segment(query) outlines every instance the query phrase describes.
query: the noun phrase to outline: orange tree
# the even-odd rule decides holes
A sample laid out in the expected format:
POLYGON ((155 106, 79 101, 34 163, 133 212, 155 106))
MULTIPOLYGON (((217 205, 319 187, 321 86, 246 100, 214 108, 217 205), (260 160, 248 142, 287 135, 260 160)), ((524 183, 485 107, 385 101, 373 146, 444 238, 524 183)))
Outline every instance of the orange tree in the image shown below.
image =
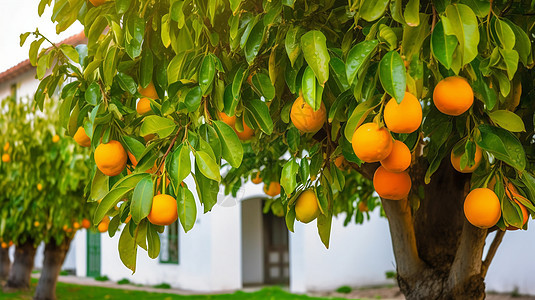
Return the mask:
POLYGON ((87 182, 87 154, 78 147, 71 138, 62 136, 62 131, 56 129, 57 119, 53 110, 35 113, 31 108, 29 99, 6 98, 0 102, 2 109, 2 117, 0 121, 0 142, 4 159, 0 166, 0 174, 2 174, 0 206, 0 236, 4 242, 11 241, 16 246, 15 259, 8 278, 6 286, 13 289, 29 287, 30 279, 36 248, 41 242, 45 243, 44 261, 40 280, 36 292, 35 299, 54 299, 55 283, 70 243, 77 229, 82 227, 84 217, 89 217, 88 205, 83 197, 84 188, 87 182))
MULTIPOLYGON (((59 33, 78 20, 82 23, 89 43, 75 47, 63 45, 39 51, 45 37, 34 31, 29 60, 36 66, 40 84, 34 97, 41 106, 47 92, 69 79, 61 94, 61 122, 76 139, 93 150, 91 194, 104 196, 93 218, 97 223, 112 212, 121 199, 129 199, 108 226, 113 233, 120 223, 130 220, 119 241, 120 258, 134 272, 138 245, 147 250, 150 257, 158 256, 160 228, 178 216, 157 213, 176 208, 185 232, 194 226, 197 206, 192 193, 196 189, 205 213, 215 204, 220 182, 228 193, 235 193, 246 178, 263 179, 266 193, 279 199, 271 202, 282 208, 290 231, 296 218, 305 223, 316 217, 320 239, 328 246, 332 216, 341 212, 361 223, 364 212, 378 205, 372 190, 382 197, 380 202, 389 221, 400 288, 408 299, 484 298, 484 276, 506 229, 526 228, 527 216, 534 213, 535 181, 533 174, 533 72, 532 35, 534 6, 532 1, 374 0, 347 1, 237 0, 171 0, 151 1, 129 0, 95 1, 40 0, 39 14, 50 4, 59 33), (486 258, 482 258, 485 239, 492 230, 498 232, 486 258), (181 182, 190 174, 196 180, 193 187, 181 182)), ((31 33, 20 36, 23 43, 31 33)))

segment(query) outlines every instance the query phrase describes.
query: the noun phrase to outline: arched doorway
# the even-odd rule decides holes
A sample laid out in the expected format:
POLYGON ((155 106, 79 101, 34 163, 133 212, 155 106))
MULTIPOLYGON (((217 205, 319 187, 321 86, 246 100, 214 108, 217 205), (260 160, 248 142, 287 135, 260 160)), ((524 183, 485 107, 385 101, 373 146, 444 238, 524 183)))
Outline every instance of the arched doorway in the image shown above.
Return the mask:
POLYGON ((277 217, 270 212, 265 214, 262 211, 263 207, 263 203, 262 199, 250 199, 241 202, 242 232, 242 278, 244 286, 267 284, 278 284, 287 285, 289 282, 289 260, 288 231, 285 224, 284 218, 277 217))

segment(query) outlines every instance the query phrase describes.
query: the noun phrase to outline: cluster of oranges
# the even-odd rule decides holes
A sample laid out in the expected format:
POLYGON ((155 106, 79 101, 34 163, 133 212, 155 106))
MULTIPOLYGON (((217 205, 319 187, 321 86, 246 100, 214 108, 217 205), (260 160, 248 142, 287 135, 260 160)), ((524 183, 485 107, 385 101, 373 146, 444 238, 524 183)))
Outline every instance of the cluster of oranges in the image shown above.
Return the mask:
POLYGON ((2 156, 2 162, 7 163, 11 161, 11 158, 8 152, 10 148, 10 143, 8 142, 6 142, 3 147, 4 154, 2 156))
POLYGON ((422 111, 421 104, 415 96, 407 91, 399 105, 394 97, 385 105, 384 114, 384 121, 387 127, 380 127, 377 123, 373 122, 363 124, 356 129, 352 137, 352 146, 355 153, 362 161, 369 163, 380 162, 381 166, 376 170, 373 180, 374 187, 377 193, 383 198, 393 200, 401 200, 407 197, 411 188, 411 179, 407 171, 411 163, 412 159, 410 150, 403 142, 393 139, 390 132, 401 133, 411 133, 419 129, 422 119, 422 111))

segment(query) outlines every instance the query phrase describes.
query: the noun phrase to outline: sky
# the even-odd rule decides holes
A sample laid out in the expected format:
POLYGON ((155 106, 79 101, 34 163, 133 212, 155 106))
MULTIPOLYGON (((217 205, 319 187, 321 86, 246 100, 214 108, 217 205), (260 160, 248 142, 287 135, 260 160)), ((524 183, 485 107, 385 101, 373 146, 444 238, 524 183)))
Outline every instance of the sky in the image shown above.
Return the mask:
MULTIPOLYGON (((69 29, 57 35, 55 31, 55 25, 50 19, 52 11, 52 7, 47 7, 42 17, 39 17, 37 11, 39 0, 0 0, 0 73, 28 58, 28 52, 32 36, 28 37, 26 44, 21 48, 19 44, 20 40, 20 34, 29 31, 35 31, 36 28, 53 42, 58 42, 83 30, 82 25, 78 22, 74 23, 69 29)), ((43 46, 49 47, 44 41, 43 46)))

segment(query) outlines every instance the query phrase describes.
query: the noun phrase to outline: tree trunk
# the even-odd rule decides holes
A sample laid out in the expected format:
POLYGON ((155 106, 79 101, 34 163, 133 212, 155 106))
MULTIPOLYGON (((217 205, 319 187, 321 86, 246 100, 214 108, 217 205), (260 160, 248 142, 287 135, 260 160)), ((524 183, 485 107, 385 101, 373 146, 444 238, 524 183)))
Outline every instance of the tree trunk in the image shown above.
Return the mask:
POLYGON ((33 267, 34 263, 34 259, 36 251, 36 247, 33 245, 33 241, 27 241, 26 243, 16 246, 14 262, 11 268, 10 272, 5 288, 9 290, 15 290, 30 289, 30 284, 31 274, 33 267))
POLYGON ((71 242, 71 238, 66 238, 59 246, 54 239, 53 239, 45 245, 45 250, 44 254, 43 267, 39 281, 34 296, 34 300, 56 300, 56 283, 71 242))
POLYGON ((8 278, 9 272, 11 266, 11 262, 9 256, 9 248, 0 248, 0 281, 4 281, 8 278))
POLYGON ((418 190, 423 186, 424 198, 398 201, 381 200, 388 219, 397 267, 397 276, 399 287, 407 299, 485 299, 485 287, 484 280, 488 267, 504 233, 498 230, 495 241, 485 262, 482 257, 487 231, 473 226, 465 218, 463 210, 464 199, 469 190, 470 176, 456 172, 451 166, 448 160, 444 160, 438 170, 432 175, 430 184, 424 185, 424 178, 427 165, 424 161, 417 162, 411 172, 413 184, 413 195, 418 195, 418 190))

